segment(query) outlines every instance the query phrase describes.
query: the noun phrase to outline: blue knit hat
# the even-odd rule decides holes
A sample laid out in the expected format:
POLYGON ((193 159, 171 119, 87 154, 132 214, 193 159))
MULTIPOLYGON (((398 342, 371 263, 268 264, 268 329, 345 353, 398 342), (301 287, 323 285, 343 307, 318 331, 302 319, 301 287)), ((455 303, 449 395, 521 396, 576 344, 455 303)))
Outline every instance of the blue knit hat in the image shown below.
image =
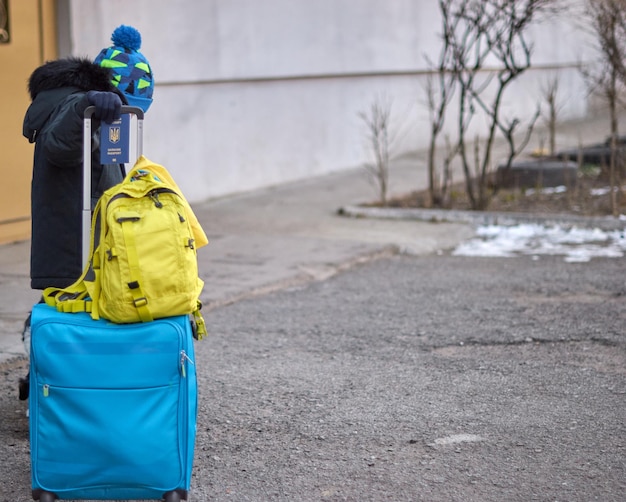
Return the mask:
POLYGON ((146 58, 139 51, 141 44, 141 35, 134 27, 122 25, 115 29, 111 37, 113 47, 103 49, 95 59, 95 63, 111 70, 113 85, 123 92, 131 106, 139 106, 145 113, 151 104, 154 86, 152 71, 146 58))

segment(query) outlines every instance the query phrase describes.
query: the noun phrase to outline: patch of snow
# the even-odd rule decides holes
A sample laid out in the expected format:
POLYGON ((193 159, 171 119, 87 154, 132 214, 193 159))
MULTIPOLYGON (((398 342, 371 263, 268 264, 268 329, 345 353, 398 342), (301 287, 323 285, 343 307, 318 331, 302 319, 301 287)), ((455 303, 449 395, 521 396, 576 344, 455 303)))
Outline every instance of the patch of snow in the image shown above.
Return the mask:
POLYGON ((527 189, 524 193, 527 195, 534 195, 535 193, 546 194, 563 193, 567 191, 567 187, 562 185, 555 187, 549 187, 543 188, 539 190, 531 189, 527 189))
POLYGON ((595 257, 622 258, 626 250, 626 233, 622 231, 604 231, 599 229, 571 228, 566 228, 558 226, 546 226, 535 224, 521 224, 513 226, 489 225, 478 227, 475 238, 461 244, 453 251, 453 255, 460 256, 509 257, 523 255, 539 256, 544 255, 563 255, 566 262, 586 262, 595 257))
POLYGON ((589 193, 593 196, 601 196, 610 193, 610 187, 604 187, 603 188, 599 188, 591 189, 589 193))
MULTIPOLYGON (((599 196, 606 195, 610 193, 611 189, 609 186, 605 187, 592 189, 591 188, 590 193, 592 196, 599 196)), ((619 191, 624 189, 624 187, 620 187, 622 188, 616 186, 615 188, 614 186, 614 192, 619 192, 619 191)))
POLYGON ((457 434, 441 438, 435 439, 434 443, 438 445, 446 445, 462 443, 467 442, 478 442, 483 441, 483 437, 473 434, 457 434))

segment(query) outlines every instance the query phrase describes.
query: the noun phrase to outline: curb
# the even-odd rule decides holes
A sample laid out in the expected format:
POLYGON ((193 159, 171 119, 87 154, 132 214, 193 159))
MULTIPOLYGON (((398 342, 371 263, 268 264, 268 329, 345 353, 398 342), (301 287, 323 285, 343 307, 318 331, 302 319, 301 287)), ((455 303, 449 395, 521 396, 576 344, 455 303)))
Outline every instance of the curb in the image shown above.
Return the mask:
POLYGON ((372 262, 399 254, 400 250, 395 245, 388 245, 380 249, 366 253, 361 254, 349 259, 321 267, 312 267, 298 266, 298 272, 291 277, 278 281, 268 283, 225 298, 208 302, 203 306, 202 311, 207 312, 242 301, 291 288, 299 287, 312 282, 322 281, 335 276, 341 273, 363 264, 372 262))
POLYGON ((626 229, 626 219, 623 215, 618 218, 610 217, 590 217, 565 214, 547 214, 511 213, 479 211, 468 211, 437 209, 405 208, 390 208, 355 206, 343 206, 337 210, 337 215, 355 218, 370 218, 404 220, 412 220, 439 223, 466 223, 478 226, 483 225, 494 225, 511 226, 524 223, 529 224, 533 223, 549 226, 557 226, 591 228, 598 228, 605 231, 622 231, 626 229))

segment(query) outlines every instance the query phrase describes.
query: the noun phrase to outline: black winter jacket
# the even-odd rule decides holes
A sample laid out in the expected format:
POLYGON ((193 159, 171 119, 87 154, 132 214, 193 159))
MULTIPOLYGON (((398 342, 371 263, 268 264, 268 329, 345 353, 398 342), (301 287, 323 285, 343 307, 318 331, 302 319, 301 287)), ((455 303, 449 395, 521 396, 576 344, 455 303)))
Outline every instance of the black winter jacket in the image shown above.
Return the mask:
MULTIPOLYGON (((89 106, 86 94, 89 90, 116 92, 125 104, 125 97, 111 85, 109 71, 84 58, 68 58, 45 63, 34 71, 29 79, 28 86, 32 102, 26 113, 23 126, 23 134, 31 143, 35 143, 31 191, 31 288, 42 289, 49 287, 66 287, 74 282, 82 273, 82 233, 81 229, 82 195, 83 119, 84 110, 89 106)), ((118 165, 101 166, 99 162, 98 141, 92 141, 92 202, 98 199, 102 192, 123 179, 123 167, 118 165)))

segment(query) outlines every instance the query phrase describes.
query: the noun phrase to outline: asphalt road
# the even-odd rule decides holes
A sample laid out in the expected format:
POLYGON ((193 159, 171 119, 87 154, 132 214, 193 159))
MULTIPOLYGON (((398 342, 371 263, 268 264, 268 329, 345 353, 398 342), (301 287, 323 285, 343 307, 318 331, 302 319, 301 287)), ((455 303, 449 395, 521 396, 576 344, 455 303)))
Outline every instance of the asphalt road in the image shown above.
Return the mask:
MULTIPOLYGON (((624 501, 626 490, 626 259, 595 259, 588 263, 566 263, 559 257, 493 259, 440 255, 385 258, 358 266, 326 280, 240 301, 205 313, 212 335, 197 345, 196 363, 200 385, 200 408, 191 501, 570 501, 624 501)), ((24 403, 17 401, 15 382, 26 366, 21 359, 0 367, 0 502, 30 501, 28 429, 24 403)))

